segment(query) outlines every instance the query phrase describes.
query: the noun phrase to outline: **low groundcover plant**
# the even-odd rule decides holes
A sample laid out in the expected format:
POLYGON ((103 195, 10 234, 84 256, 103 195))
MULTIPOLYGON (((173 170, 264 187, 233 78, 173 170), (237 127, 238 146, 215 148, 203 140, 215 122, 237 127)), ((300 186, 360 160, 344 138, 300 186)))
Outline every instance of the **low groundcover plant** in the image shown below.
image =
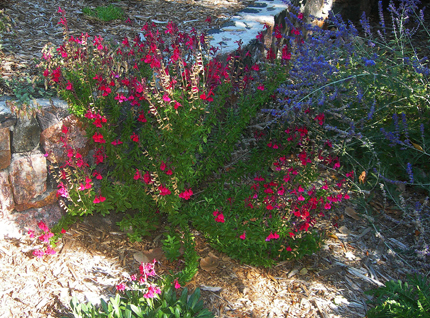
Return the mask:
POLYGON ((182 287, 177 280, 172 281, 168 278, 155 280, 156 276, 155 267, 156 261, 149 263, 142 263, 139 268, 139 275, 135 274, 131 275, 129 281, 120 283, 116 287, 118 293, 107 302, 101 299, 101 304, 99 308, 90 303, 87 304, 79 303, 76 298, 72 299, 70 305, 75 317, 172 317, 191 317, 210 318, 215 316, 207 310, 203 308, 203 303, 200 299, 200 291, 198 288, 190 295, 188 295, 188 289, 184 288, 179 298, 177 298, 176 291, 182 287))

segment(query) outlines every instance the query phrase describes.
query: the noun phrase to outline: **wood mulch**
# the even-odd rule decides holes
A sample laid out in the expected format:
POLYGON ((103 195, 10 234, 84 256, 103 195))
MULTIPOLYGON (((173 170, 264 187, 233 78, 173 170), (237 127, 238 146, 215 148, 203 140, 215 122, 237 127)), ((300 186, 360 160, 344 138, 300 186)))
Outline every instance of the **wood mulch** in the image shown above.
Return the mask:
MULTIPOLYGON (((186 286, 192 290, 200 286, 205 306, 218 317, 363 317, 367 308, 365 290, 380 286, 389 279, 404 279, 406 274, 421 269, 407 251, 413 250, 416 240, 413 220, 397 225, 389 222, 390 217, 399 220, 404 219, 394 207, 384 206, 382 196, 375 191, 368 194, 370 203, 365 210, 348 202, 334 209, 329 218, 320 224, 320 228, 328 231, 328 238, 319 252, 298 261, 284 261, 271 268, 263 268, 244 265, 211 248, 200 232, 194 231, 197 252, 202 259, 209 257, 215 261, 213 271, 202 265, 197 274, 186 286)), ((114 213, 105 217, 98 215, 85 217, 83 221, 73 225, 58 243, 55 255, 38 259, 31 254, 39 243, 25 234, 0 239, 0 317, 53 317, 70 316, 69 303, 73 295, 80 300, 97 303, 101 296, 106 299, 116 294, 115 286, 137 271, 143 255, 160 254, 162 227, 139 243, 132 243, 116 224, 122 216, 114 213)), ((34 57, 39 57, 41 47, 48 42, 61 44, 63 30, 56 25, 58 5, 68 12, 69 24, 76 34, 83 32, 119 37, 135 28, 118 21, 108 24, 84 19, 82 7, 102 5, 103 1, 58 1, 54 3, 43 0, 21 1, 6 2, 6 12, 13 21, 13 33, 4 37, 1 71, 3 77, 10 78, 21 72, 31 73, 34 57)), ((140 26, 151 18, 160 21, 175 20, 185 26, 199 26, 208 15, 219 19, 216 24, 244 7, 244 1, 123 1, 119 2, 134 23, 140 26)), ((36 229, 36 221, 43 220, 49 222, 60 216, 45 209, 30 212, 22 212, 17 228, 23 230, 36 229)), ((162 258, 155 269, 161 274, 180 267, 181 263, 170 263, 162 258)), ((405 189, 405 198, 416 199, 413 189, 405 189)), ((7 230, 6 221, 0 218, 0 231, 7 230)), ((422 213, 429 215, 428 207, 422 213)))

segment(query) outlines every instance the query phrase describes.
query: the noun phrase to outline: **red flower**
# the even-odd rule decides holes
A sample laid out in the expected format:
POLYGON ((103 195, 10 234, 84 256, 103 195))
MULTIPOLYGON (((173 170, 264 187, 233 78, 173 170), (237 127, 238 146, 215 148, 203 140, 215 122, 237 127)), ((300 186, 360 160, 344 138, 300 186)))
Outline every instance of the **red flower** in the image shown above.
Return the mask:
POLYGON ((240 239, 245 240, 246 238, 246 233, 245 230, 241 236, 240 234, 240 239))
POLYGON ((126 287, 124 283, 122 283, 116 286, 117 291, 124 291, 126 287))
POLYGON ((163 160, 160 166, 160 168, 163 172, 166 168, 166 164, 164 162, 163 160))
POLYGON ((145 183, 147 184, 151 184, 152 182, 151 176, 150 175, 148 171, 147 171, 143 177, 145 183))
POLYGON ((93 202, 93 203, 97 204, 95 203, 100 203, 105 201, 106 199, 106 197, 104 197, 100 195, 101 196, 95 196, 95 198, 93 202))
POLYGON ((175 280, 174 283, 174 285, 175 289, 179 289, 181 286, 178 281, 179 280, 175 280))
POLYGON ((138 169, 136 169, 136 172, 134 176, 134 180, 138 180, 142 177, 138 169))
POLYGON ((191 188, 187 190, 186 190, 178 195, 180 196, 178 197, 185 199, 185 200, 189 200, 190 198, 193 194, 193 192, 191 188))
POLYGON ((123 144, 123 142, 122 142, 118 139, 116 140, 115 140, 112 142, 110 143, 115 146, 118 145, 123 144))
POLYGON ((105 141, 103 136, 99 133, 97 132, 93 135, 93 139, 95 143, 104 143, 107 141, 105 141))
POLYGON ((221 223, 225 223, 224 215, 219 211, 217 210, 213 212, 213 214, 215 217, 215 221, 221 223))
POLYGON ((174 108, 175 110, 179 108, 177 107, 181 107, 182 106, 179 102, 175 101, 174 108))
POLYGON ((133 133, 130 137, 131 140, 137 143, 139 142, 139 136, 137 135, 133 132, 133 133))
POLYGON ((146 120, 145 116, 143 112, 141 112, 137 120, 140 122, 147 122, 147 118, 146 120))
POLYGON ((67 231, 63 228, 62 227, 61 234, 65 234, 66 232, 67 231))
POLYGON ((169 195, 171 194, 171 192, 168 188, 164 187, 161 184, 158 188, 160 192, 161 197, 162 196, 169 195))

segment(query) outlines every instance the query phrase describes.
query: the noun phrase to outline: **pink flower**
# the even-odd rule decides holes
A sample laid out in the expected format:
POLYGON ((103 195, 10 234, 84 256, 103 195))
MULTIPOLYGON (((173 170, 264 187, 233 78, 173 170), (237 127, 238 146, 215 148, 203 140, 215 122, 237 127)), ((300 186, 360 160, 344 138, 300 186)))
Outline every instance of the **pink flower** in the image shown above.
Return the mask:
POLYGON ((160 168, 163 172, 166 168, 166 164, 164 162, 163 160, 160 166, 160 168))
POLYGON ((63 228, 62 227, 61 234, 65 234, 66 232, 67 231, 63 228))
POLYGON ((154 261, 151 263, 143 263, 143 261, 139 267, 140 273, 143 276, 148 277, 155 276, 156 274, 154 266, 155 266, 155 258, 154 261))
POLYGON ((300 12, 297 17, 298 19, 302 20, 304 16, 302 12, 300 12))
POLYGON ((181 107, 182 106, 179 102, 175 101, 174 108, 175 110, 179 108, 177 107, 181 107))
POLYGON ((55 235, 51 232, 46 232, 46 233, 40 236, 39 235, 39 240, 46 243, 49 243, 49 239, 55 235))
POLYGON ((265 87, 264 89, 264 85, 260 84, 262 85, 260 85, 256 88, 262 91, 264 91, 265 87))
POLYGON ((147 171, 143 177, 145 183, 147 184, 151 184, 152 182, 151 176, 150 175, 148 171, 147 171))
POLYGON ((301 193, 299 197, 298 196, 298 201, 304 201, 305 199, 301 193))
POLYGON ((99 134, 101 133, 96 132, 93 136, 94 137, 92 137, 95 143, 105 143, 106 141, 104 139, 103 135, 99 134))
POLYGON ((93 203, 97 204, 95 203, 100 203, 105 201, 106 199, 106 197, 104 197, 101 195, 99 196, 95 196, 95 198, 93 202, 93 203))
POLYGON ((115 140, 112 142, 110 143, 115 146, 122 144, 124 143, 122 142, 118 139, 116 140, 115 140))
POLYGON ((274 235, 271 231, 270 233, 266 239, 264 240, 266 241, 270 241, 272 239, 279 239, 279 236, 275 231, 274 235))
POLYGON ((145 298, 154 298, 155 296, 155 294, 161 294, 161 292, 160 288, 156 286, 151 285, 148 287, 148 291, 142 296, 145 298))
POLYGON ((216 218, 215 219, 216 222, 221 223, 225 223, 224 215, 219 211, 217 210, 213 212, 213 214, 216 218))
POLYGON ((29 229, 27 233, 28 234, 30 238, 34 238, 35 237, 34 234, 34 230, 29 229))
POLYGON ((134 180, 139 180, 141 177, 141 175, 138 169, 136 169, 136 172, 134 176, 134 180))
POLYGON ((161 184, 158 188, 160 192, 161 197, 162 196, 169 195, 171 194, 171 192, 168 188, 164 187, 161 184))
POLYGON ((191 188, 187 190, 186 190, 178 195, 180 196, 178 197, 185 199, 185 200, 189 200, 190 198, 193 194, 193 192, 191 188))
POLYGON ((286 251, 287 251, 291 252, 292 250, 290 246, 289 245, 286 249, 286 251))
POLYGON ((40 229, 45 232, 48 232, 49 230, 49 229, 46 224, 42 221, 39 221, 41 222, 37 222, 39 223, 37 224, 40 229))
POLYGON ((56 254, 56 251, 51 248, 52 247, 48 246, 45 251, 45 254, 48 255, 52 255, 56 254))
POLYGON ((67 90, 72 90, 73 88, 72 84, 69 80, 66 87, 67 90))
POLYGON ((124 291, 126 287, 124 283, 122 283, 116 286, 117 291, 124 291))
POLYGON ((167 170, 169 171, 166 171, 167 176, 168 175, 172 175, 173 173, 171 169, 167 170))
POLYGON ((242 235, 238 236, 241 238, 239 239, 245 240, 246 238, 246 232, 244 231, 242 235))
POLYGON ((33 255, 39 258, 44 257, 42 256, 46 253, 42 250, 38 249, 39 250, 34 250, 33 253, 33 255))
POLYGON ((181 286, 178 281, 177 278, 174 282, 174 285, 175 289, 179 289, 181 286))
POLYGON ((331 209, 332 206, 331 205, 329 202, 326 202, 324 206, 324 209, 328 209, 326 210, 331 209))
POLYGON ((348 199, 346 200, 350 199, 350 196, 347 194, 345 194, 344 197, 344 199, 348 199))
POLYGON ((270 204, 269 203, 266 207, 267 210, 273 210, 273 206, 270 204))
POLYGON ((168 95, 167 93, 163 95, 163 100, 166 102, 170 102, 171 100, 168 95))

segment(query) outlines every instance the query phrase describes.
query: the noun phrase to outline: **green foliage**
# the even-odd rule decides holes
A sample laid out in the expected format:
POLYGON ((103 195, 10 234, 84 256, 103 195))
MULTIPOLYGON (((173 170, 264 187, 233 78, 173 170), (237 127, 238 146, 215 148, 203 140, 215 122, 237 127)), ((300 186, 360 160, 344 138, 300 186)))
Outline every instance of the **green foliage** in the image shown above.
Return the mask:
POLYGON ((109 6, 101 6, 94 8, 96 9, 91 9, 85 6, 82 10, 84 14, 94 18, 96 18, 105 22, 107 22, 119 19, 123 19, 125 14, 124 13, 123 9, 120 7, 115 6, 112 4, 107 5, 109 6))
POLYGON ((370 303, 376 306, 368 311, 366 316, 369 318, 377 318, 396 317, 400 318, 405 317, 419 317, 421 318, 430 317, 430 282, 427 277, 417 274, 413 276, 409 276, 406 282, 399 281, 390 281, 386 282, 386 286, 373 290, 366 291, 365 293, 376 297, 370 303))
POLYGON ((46 90, 43 86, 43 81, 40 77, 34 76, 31 77, 27 75, 28 76, 21 76, 17 79, 6 80, 5 83, 11 90, 15 96, 17 100, 18 104, 23 104, 30 105, 31 101, 37 98, 48 98, 56 96, 55 90, 46 90))
POLYGON ((164 252, 166 257, 169 261, 173 261, 178 259, 181 255, 180 250, 181 246, 181 242, 178 236, 174 234, 172 236, 168 234, 165 240, 162 241, 163 245, 162 248, 164 252))
POLYGON ((86 304, 80 304, 74 297, 70 303, 74 317, 78 318, 121 317, 172 318, 186 317, 207 318, 211 318, 215 316, 207 310, 203 308, 203 303, 200 299, 200 291, 198 288, 188 297, 188 289, 184 288, 180 297, 177 298, 175 290, 171 287, 164 289, 162 293, 159 297, 152 300, 146 299, 127 290, 124 295, 117 294, 114 299, 112 296, 107 303, 102 299, 100 309, 90 303, 86 304))

